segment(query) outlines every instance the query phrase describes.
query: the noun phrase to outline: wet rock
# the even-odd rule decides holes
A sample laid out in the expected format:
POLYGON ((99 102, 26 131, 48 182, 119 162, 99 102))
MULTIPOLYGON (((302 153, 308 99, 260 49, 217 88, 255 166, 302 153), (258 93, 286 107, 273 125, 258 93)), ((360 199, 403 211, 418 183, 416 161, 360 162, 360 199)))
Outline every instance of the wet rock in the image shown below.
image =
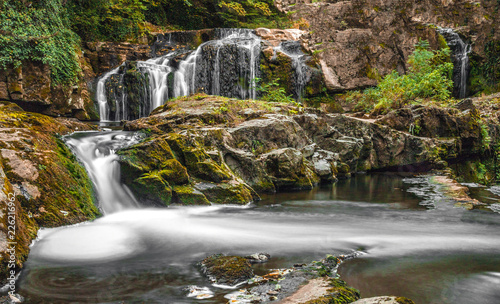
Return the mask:
POLYGON ((311 166, 305 159, 300 151, 292 148, 285 148, 283 149, 278 149, 268 153, 264 154, 260 157, 260 161, 265 164, 266 172, 269 174, 274 185, 278 190, 289 189, 312 189, 312 187, 318 184, 319 178, 311 168, 311 166))
POLYGON ((211 281, 215 284, 222 285, 234 286, 247 281, 254 276, 251 266, 248 260, 242 257, 236 256, 225 256, 221 254, 216 254, 206 258, 199 264, 204 274, 208 276, 211 281))
MULTIPOLYGON (((378 79, 394 70, 404 74, 409 68, 406 62, 419 38, 428 40, 433 48, 439 47, 441 38, 436 31, 436 26, 454 28, 467 38, 472 44, 472 52, 485 59, 486 45, 490 40, 483 37, 490 37, 492 26, 498 30, 498 25, 492 25, 491 20, 499 19, 499 14, 493 5, 475 5, 466 0, 448 1, 433 0, 421 2, 411 2, 400 0, 383 2, 371 0, 339 1, 323 1, 315 2, 300 0, 279 0, 274 2, 277 8, 286 13, 308 32, 301 37, 301 43, 308 52, 315 53, 324 76, 327 88, 332 91, 340 91, 363 88, 375 85, 378 79), (489 21, 483 16, 491 16, 489 21)), ((495 34, 493 40, 499 40, 499 35, 495 34)))
POLYGON ((360 299, 354 302, 351 303, 353 304, 413 304, 415 303, 411 300, 403 297, 389 296, 381 296, 377 297, 367 298, 360 299))
POLYGON ((60 135, 68 134, 78 130, 91 130, 96 128, 76 121, 67 119, 56 119, 40 114, 21 111, 19 107, 5 102, 0 102, 0 202, 5 203, 11 202, 15 208, 14 213, 16 220, 16 232, 12 239, 9 238, 8 227, 8 211, 2 212, 0 216, 0 254, 3 258, 0 262, 0 283, 4 284, 7 278, 8 264, 10 254, 6 251, 7 247, 7 241, 16 242, 16 271, 21 270, 29 252, 29 246, 36 236, 40 227, 55 227, 72 224, 93 219, 99 215, 97 203, 92 190, 92 184, 85 170, 79 163, 68 147, 64 143, 60 135))
POLYGON ((254 253, 254 254, 247 256, 244 257, 248 260, 249 260, 250 263, 262 263, 267 262, 270 258, 270 254, 264 253, 254 253))
POLYGON ((316 174, 323 180, 327 181, 331 181, 335 180, 337 171, 337 162, 339 159, 339 155, 329 151, 323 150, 317 150, 312 156, 312 161, 316 174))

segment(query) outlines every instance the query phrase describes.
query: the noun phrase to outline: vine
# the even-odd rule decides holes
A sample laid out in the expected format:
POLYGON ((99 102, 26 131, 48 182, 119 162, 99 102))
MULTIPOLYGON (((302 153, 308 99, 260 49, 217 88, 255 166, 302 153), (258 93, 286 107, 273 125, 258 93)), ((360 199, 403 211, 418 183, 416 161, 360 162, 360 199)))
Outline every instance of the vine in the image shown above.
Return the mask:
POLYGON ((51 66, 51 78, 55 84, 72 84, 77 81, 80 70, 77 54, 79 47, 79 37, 70 30, 68 18, 66 17, 65 10, 60 0, 41 0, 34 3, 26 4, 22 1, 14 0, 5 0, 0 3, 0 69, 17 68, 25 61, 38 61, 51 66))

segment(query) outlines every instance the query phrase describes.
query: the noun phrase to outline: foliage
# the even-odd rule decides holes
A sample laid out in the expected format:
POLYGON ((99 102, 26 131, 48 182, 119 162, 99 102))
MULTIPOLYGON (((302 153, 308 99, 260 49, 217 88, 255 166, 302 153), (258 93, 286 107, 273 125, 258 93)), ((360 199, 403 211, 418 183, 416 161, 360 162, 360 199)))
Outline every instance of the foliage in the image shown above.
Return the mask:
POLYGON ((470 61, 471 68, 470 77, 471 81, 470 86, 471 95, 491 94, 500 91, 500 40, 491 40, 486 45, 484 49, 485 57, 483 58, 473 54, 470 61))
MULTIPOLYGON (((272 102, 291 103, 295 103, 295 101, 291 95, 286 95, 286 91, 279 83, 279 78, 277 78, 268 83, 262 84, 257 84, 257 90, 262 93, 261 99, 265 101, 272 102)), ((260 78, 256 78, 255 82, 258 83, 262 80, 260 78)))
POLYGON ((431 50, 427 41, 420 41, 416 45, 416 49, 408 59, 409 69, 407 74, 401 76, 398 72, 393 71, 382 79, 376 87, 367 89, 362 93, 358 91, 350 92, 345 99, 349 102, 357 102, 360 107, 378 112, 383 112, 390 108, 398 108, 418 99, 429 98, 442 101, 450 98, 453 83, 451 79, 453 66, 450 60, 450 49, 447 47, 435 51, 431 50))
POLYGON ((67 5, 69 14, 71 15, 72 23, 71 28, 84 40, 89 41, 102 40, 121 41, 140 36, 146 32, 145 24, 146 20, 145 12, 149 9, 155 8, 160 4, 156 1, 152 0, 69 0, 67 5))
POLYGON ((66 11, 60 0, 42 0, 26 5, 24 1, 10 0, 0 1, 0 69, 5 69, 11 66, 18 68, 26 60, 38 61, 51 66, 51 78, 55 84, 70 84, 76 82, 80 69, 77 57, 79 38, 70 29, 66 11))

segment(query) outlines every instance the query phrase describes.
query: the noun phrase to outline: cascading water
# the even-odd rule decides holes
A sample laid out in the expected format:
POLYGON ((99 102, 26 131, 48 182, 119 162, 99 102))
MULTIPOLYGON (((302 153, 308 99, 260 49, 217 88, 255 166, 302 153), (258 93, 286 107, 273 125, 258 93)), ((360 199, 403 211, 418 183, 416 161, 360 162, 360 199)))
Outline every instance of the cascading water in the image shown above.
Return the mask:
POLYGON ((115 152, 117 150, 138 143, 139 139, 138 135, 130 132, 102 132, 95 134, 95 132, 90 132, 86 133, 80 133, 66 138, 66 142, 72 149, 79 159, 83 162, 96 190, 101 208, 105 214, 113 213, 122 210, 137 207, 138 203, 128 188, 120 182, 120 169, 115 152))
POLYGON ((302 98, 304 93, 304 89, 306 85, 309 80, 309 75, 307 74, 308 68, 306 62, 308 56, 302 52, 301 46, 299 41, 284 41, 278 46, 273 48, 274 53, 273 58, 277 57, 277 52, 280 52, 284 54, 288 57, 292 59, 292 66, 294 73, 294 80, 293 82, 295 91, 294 94, 299 102, 302 98))
MULTIPOLYGON (((160 57, 144 61, 138 61, 136 66, 117 68, 107 73, 99 80, 96 96, 99 106, 101 121, 114 121, 135 119, 147 115, 155 108, 162 105, 168 99, 199 92, 243 99, 255 99, 257 94, 253 80, 259 76, 260 38, 254 34, 252 30, 244 29, 215 29, 214 34, 217 39, 202 43, 195 51, 177 50, 160 57), (135 75, 125 82, 122 76, 116 85, 112 86, 107 93, 106 86, 116 74, 135 75), (113 100, 108 99, 110 95, 114 96, 113 100), (132 97, 131 91, 135 92, 132 97), (142 95, 140 99, 137 95, 142 95)), ((173 37, 169 35, 167 44, 171 44, 173 37)))
POLYGON ((469 59, 468 55, 471 51, 471 44, 466 44, 454 30, 450 28, 438 28, 438 32, 443 35, 448 44, 452 51, 452 59, 454 66, 453 76, 454 84, 454 95, 461 99, 465 98, 467 94, 467 81, 469 69, 469 59))

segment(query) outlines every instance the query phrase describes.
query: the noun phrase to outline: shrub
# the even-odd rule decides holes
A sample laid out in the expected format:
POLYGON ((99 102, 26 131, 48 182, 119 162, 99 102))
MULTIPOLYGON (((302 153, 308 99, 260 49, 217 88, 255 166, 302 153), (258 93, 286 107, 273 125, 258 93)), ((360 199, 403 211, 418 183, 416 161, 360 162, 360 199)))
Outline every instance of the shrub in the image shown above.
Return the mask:
POLYGON ((442 101, 450 98, 451 90, 453 86, 452 75, 453 65, 450 59, 450 50, 448 47, 437 50, 431 50, 427 41, 420 41, 416 44, 416 48, 408 60, 409 68, 408 73, 404 75, 400 75, 397 71, 393 71, 382 79, 376 87, 364 90, 363 93, 356 91, 348 93, 345 101, 357 103, 357 109, 363 108, 369 110, 373 110, 378 113, 384 112, 391 108, 399 108, 415 100, 423 98, 429 98, 442 101))

